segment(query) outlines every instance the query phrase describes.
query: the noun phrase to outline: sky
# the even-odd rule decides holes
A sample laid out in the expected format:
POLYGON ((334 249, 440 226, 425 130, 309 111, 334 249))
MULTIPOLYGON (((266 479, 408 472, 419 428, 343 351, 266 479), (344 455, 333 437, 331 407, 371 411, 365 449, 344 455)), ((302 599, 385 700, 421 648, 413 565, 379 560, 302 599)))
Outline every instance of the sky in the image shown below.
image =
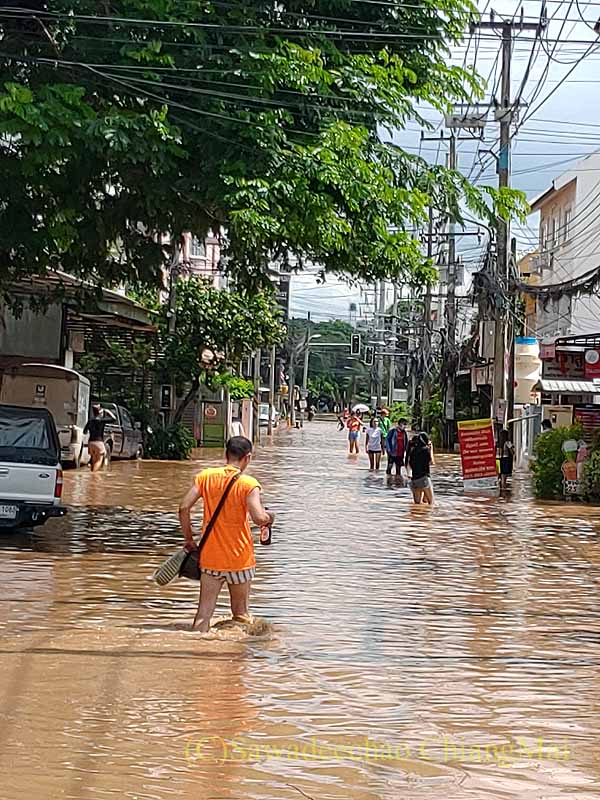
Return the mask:
MULTIPOLYGON (((600 16, 600 1, 549 0, 547 4, 548 23, 543 44, 537 41, 533 52, 535 33, 526 30, 515 36, 512 62, 511 87, 513 100, 519 93, 528 65, 529 73, 522 91, 519 127, 513 138, 512 157, 512 186, 525 192, 529 201, 551 186, 552 180, 571 168, 582 158, 600 148, 600 105, 598 98, 600 55, 600 38, 593 29, 600 16)), ((366 298, 360 289, 334 279, 319 287, 314 273, 293 278, 291 306, 294 316, 306 316, 308 310, 316 321, 338 317, 348 320, 350 303, 373 302, 373 291, 366 298)), ((486 31, 479 35, 467 35, 462 46, 453 50, 453 64, 476 65, 478 73, 488 82, 487 101, 497 92, 500 74, 499 40, 493 32, 486 31)), ((457 143, 458 168, 478 185, 497 185, 495 159, 483 150, 497 148, 498 127, 490 113, 484 141, 462 141, 457 143)), ((416 122, 409 122, 405 130, 398 132, 394 140, 409 152, 418 153, 433 163, 446 163, 447 145, 442 142, 420 141, 421 130, 416 122)), ((524 4, 503 0, 491 4, 490 0, 480 0, 479 7, 485 21, 493 7, 496 20, 520 18, 522 8, 525 22, 538 22, 543 4, 538 0, 524 4)), ((517 239, 520 253, 534 249, 537 242, 537 215, 531 215, 526 224, 514 223, 511 232, 517 239)), ((484 242, 479 245, 474 237, 459 238, 457 249, 467 263, 476 268, 484 242)), ((433 109, 422 109, 422 115, 432 123, 433 129, 424 133, 428 137, 437 136, 445 130, 441 116, 433 109)))

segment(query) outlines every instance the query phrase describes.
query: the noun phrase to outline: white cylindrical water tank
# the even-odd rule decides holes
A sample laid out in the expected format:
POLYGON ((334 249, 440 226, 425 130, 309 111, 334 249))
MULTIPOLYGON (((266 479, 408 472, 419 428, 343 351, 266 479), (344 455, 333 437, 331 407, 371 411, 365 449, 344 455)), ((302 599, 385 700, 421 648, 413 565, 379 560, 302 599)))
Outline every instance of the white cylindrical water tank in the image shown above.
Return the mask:
POLYGON ((514 400, 516 404, 522 404, 539 403, 539 394, 533 389, 541 377, 541 371, 542 363, 539 357, 539 341, 534 337, 515 337, 515 389, 514 400))

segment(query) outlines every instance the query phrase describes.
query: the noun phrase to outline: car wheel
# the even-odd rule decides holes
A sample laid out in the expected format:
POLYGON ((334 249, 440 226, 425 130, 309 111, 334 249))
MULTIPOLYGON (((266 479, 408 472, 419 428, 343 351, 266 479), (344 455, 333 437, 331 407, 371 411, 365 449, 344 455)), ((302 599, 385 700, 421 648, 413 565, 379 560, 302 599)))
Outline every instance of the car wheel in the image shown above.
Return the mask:
POLYGON ((132 455, 132 459, 137 460, 141 460, 143 457, 143 445, 140 443, 136 449, 133 456, 132 455))
POLYGON ((112 442, 108 442, 105 446, 105 450, 104 461, 103 466, 107 467, 110 465, 112 456, 112 449, 113 447, 112 442))

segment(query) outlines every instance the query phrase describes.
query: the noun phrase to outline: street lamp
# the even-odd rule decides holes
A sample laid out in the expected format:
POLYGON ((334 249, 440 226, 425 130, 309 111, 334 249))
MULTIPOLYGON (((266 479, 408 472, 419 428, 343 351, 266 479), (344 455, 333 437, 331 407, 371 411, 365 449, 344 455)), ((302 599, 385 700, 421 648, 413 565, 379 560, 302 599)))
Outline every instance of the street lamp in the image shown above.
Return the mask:
POLYGON ((310 347, 310 342, 314 340, 322 337, 322 335, 317 333, 311 335, 307 338, 306 347, 304 355, 304 366, 302 388, 303 394, 307 391, 308 375, 309 367, 310 347))

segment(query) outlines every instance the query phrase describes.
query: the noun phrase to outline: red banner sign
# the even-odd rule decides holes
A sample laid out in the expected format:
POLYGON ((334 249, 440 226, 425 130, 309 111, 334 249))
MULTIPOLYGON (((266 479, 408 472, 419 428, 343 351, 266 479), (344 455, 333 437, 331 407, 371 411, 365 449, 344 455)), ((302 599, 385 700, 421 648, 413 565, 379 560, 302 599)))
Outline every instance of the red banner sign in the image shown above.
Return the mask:
POLYGON ((493 425, 491 419, 458 421, 458 433, 461 457, 463 477, 465 488, 495 488, 497 484, 497 471, 493 425))

